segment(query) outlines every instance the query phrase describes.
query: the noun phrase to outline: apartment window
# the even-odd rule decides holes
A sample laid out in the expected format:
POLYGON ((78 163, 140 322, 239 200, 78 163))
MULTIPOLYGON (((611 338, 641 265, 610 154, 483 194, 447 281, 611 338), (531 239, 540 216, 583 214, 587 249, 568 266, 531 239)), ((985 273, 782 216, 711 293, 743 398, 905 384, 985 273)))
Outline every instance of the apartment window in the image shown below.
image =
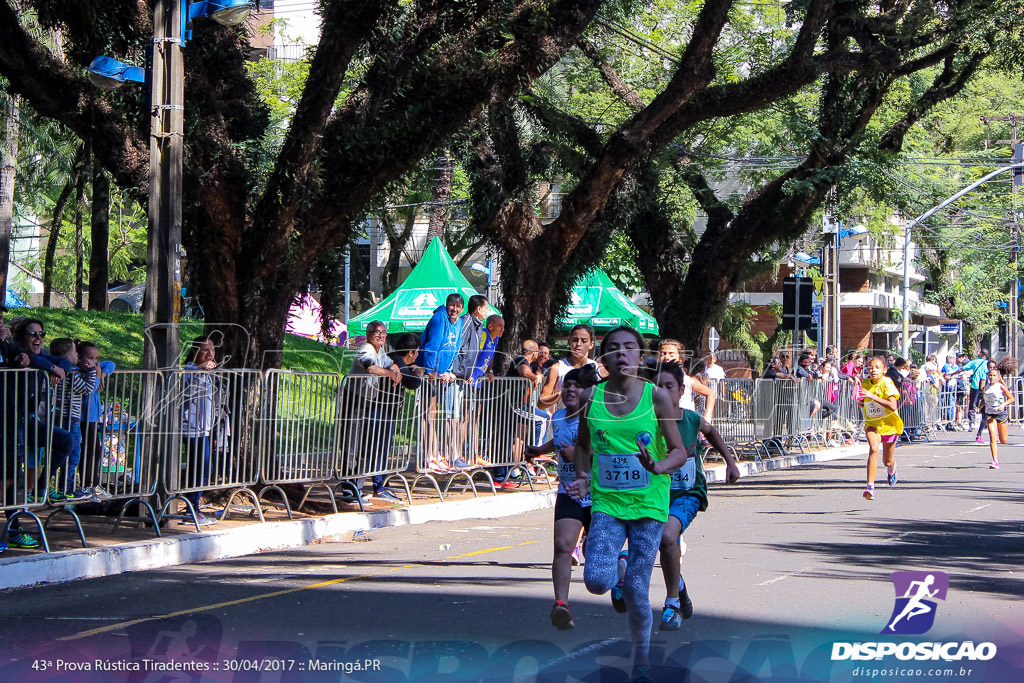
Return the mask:
POLYGON ((259 10, 270 11, 274 11, 274 0, 258 0, 257 7, 259 10))
POLYGON ((1000 320, 997 325, 998 345, 998 350, 1004 352, 1009 350, 1009 336, 1008 323, 1004 320, 1000 320))

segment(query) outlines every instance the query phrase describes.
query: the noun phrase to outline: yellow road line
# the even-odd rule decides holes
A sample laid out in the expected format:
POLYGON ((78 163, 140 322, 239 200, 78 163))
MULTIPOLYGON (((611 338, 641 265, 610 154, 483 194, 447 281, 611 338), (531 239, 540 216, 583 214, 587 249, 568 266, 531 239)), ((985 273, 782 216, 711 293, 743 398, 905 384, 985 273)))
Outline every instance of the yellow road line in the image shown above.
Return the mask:
MULTIPOLYGON (((127 621, 84 631, 56 639, 60 641, 69 641, 84 638, 103 633, 120 630, 134 625, 232 606, 285 595, 307 590, 314 589, 356 580, 373 578, 402 569, 408 569, 417 566, 413 564, 406 564, 377 572, 355 576, 345 577, 328 580, 304 586, 275 591, 245 598, 196 607, 164 614, 127 621)), ((446 558, 448 560, 504 550, 537 542, 538 541, 528 541, 512 546, 504 546, 467 553, 446 558)))
POLYGON ((512 549, 513 548, 535 543, 538 541, 527 541, 516 544, 516 546, 504 546, 471 552, 453 556, 446 557, 445 560, 451 560, 483 554, 504 550, 512 549))

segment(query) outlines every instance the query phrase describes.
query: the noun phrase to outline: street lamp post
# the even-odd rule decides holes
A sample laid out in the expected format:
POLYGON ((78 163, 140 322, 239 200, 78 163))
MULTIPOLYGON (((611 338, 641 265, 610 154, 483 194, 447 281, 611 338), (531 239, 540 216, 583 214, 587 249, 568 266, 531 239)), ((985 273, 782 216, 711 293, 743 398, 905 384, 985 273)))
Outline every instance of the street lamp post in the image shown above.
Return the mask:
POLYGON ((144 368, 152 370, 177 367, 180 347, 179 333, 181 276, 180 269, 181 245, 184 112, 184 67, 182 49, 182 0, 156 0, 154 10, 154 32, 150 86, 151 104, 150 151, 150 182, 147 272, 144 306, 145 326, 144 368))
POLYGON ((965 195, 999 174, 1016 169, 1024 169, 1024 163, 1014 163, 997 169, 959 191, 918 217, 904 224, 904 266, 902 304, 902 356, 906 359, 909 355, 909 307, 908 294, 910 279, 910 270, 909 247, 911 239, 911 231, 914 226, 922 222, 961 197, 965 195))
POLYGON ((186 3, 182 0, 154 0, 154 32, 150 78, 151 123, 150 128, 150 181, 147 274, 144 304, 145 333, 144 368, 153 370, 175 368, 179 363, 180 344, 179 325, 181 310, 181 256, 184 132, 184 73, 183 46, 189 20, 205 15, 224 25, 237 24, 245 19, 252 6, 250 0, 213 0, 186 3))

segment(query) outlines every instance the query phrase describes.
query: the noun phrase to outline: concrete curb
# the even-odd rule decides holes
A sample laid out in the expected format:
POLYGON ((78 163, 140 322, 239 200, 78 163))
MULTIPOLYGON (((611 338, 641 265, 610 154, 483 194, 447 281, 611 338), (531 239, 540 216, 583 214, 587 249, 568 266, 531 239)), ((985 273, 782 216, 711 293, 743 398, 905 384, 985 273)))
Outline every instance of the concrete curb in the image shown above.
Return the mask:
MULTIPOLYGON (((804 465, 826 462, 846 457, 859 456, 866 458, 868 451, 867 443, 858 442, 853 445, 827 449, 814 452, 791 454, 753 461, 744 460, 737 463, 743 477, 765 472, 788 469, 804 465)), ((725 463, 704 468, 708 483, 723 483, 725 476, 725 463)))
MULTIPOLYGON (((497 496, 486 494, 475 499, 418 505, 405 508, 356 513, 348 512, 297 520, 255 524, 229 529, 139 541, 118 545, 79 549, 0 560, 0 590, 100 577, 177 565, 229 558, 299 547, 362 530, 370 531, 376 528, 468 519, 492 519, 554 507, 555 489, 497 496)), ((856 455, 866 455, 866 443, 812 453, 781 456, 755 462, 745 461, 738 463, 743 476, 784 469, 856 455)), ((723 464, 708 467, 705 473, 710 484, 725 481, 723 464)))

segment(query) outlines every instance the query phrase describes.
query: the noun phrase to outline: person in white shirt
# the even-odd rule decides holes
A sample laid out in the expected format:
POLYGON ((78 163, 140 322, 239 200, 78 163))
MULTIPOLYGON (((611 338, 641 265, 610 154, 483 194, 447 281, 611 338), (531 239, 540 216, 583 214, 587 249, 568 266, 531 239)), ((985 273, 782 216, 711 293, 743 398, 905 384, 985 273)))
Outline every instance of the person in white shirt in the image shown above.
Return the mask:
POLYGON ((724 370, 717 362, 717 356, 713 353, 708 355, 706 362, 705 373, 709 380, 721 380, 727 378, 724 370))

